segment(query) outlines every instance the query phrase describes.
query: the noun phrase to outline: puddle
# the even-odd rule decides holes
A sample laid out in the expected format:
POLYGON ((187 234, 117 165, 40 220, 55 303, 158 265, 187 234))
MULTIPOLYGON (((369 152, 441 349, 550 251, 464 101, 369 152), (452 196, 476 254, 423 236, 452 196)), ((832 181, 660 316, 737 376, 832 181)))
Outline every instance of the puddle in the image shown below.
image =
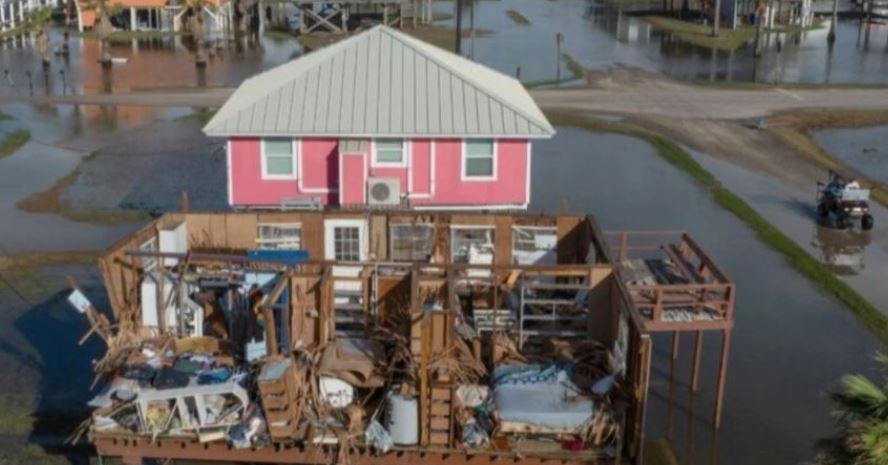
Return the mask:
POLYGON ((573 211, 591 211, 604 229, 646 228, 651 229, 688 229, 738 286, 736 317, 721 432, 712 433, 711 425, 720 338, 713 334, 706 336, 699 393, 692 399, 687 388, 692 364, 692 337, 685 336, 675 372, 677 383, 670 397, 670 335, 656 336, 648 419, 647 438, 664 440, 676 451, 681 463, 747 464, 752 463, 797 463, 814 459, 813 443, 832 432, 829 401, 824 396, 846 372, 876 373, 870 357, 880 346, 838 303, 815 289, 807 280, 788 267, 783 258, 760 243, 750 229, 716 205, 686 175, 664 162, 646 142, 621 135, 599 134, 559 126, 556 138, 534 145, 531 210, 557 212, 564 198, 573 211))
MULTIPOLYGON (((475 27, 496 32, 487 38, 464 38, 463 49, 465 55, 513 76, 520 66, 522 80, 529 82, 555 79, 558 64, 555 37, 560 32, 564 38, 562 49, 588 69, 601 70, 616 67, 629 67, 663 73, 682 80, 807 83, 885 83, 888 75, 888 60, 884 57, 888 46, 888 24, 859 28, 858 21, 841 21, 838 25, 836 42, 831 52, 827 41, 828 27, 800 33, 767 34, 763 56, 758 60, 754 59, 752 42, 731 52, 714 50, 689 44, 671 34, 656 30, 639 18, 582 0, 541 1, 533 0, 512 0, 508 2, 473 2, 475 27), (510 8, 518 11, 532 23, 529 27, 516 24, 505 14, 510 8)), ((451 3, 441 2, 441 11, 453 11, 451 3)), ((465 11, 464 25, 468 28, 471 11, 465 11)), ((562 63, 562 77, 570 74, 562 63)))
POLYGON ((868 128, 846 129, 835 129, 821 130, 812 132, 812 136, 819 145, 839 159, 861 172, 874 179, 884 183, 888 183, 888 147, 885 143, 888 139, 888 126, 877 126, 868 128))

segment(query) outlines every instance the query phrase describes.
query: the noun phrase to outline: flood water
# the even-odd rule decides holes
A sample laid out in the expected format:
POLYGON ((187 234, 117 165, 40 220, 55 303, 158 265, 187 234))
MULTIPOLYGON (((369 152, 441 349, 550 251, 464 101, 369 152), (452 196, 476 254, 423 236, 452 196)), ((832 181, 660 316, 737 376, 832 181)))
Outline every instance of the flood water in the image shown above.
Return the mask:
MULTIPOLYGON (((515 75, 517 68, 521 67, 521 79, 526 82, 550 80, 556 78, 557 60, 556 34, 563 34, 562 52, 569 54, 588 69, 601 70, 617 67, 632 67, 665 74, 681 80, 808 83, 888 83, 888 25, 873 24, 861 29, 857 21, 839 21, 837 39, 832 50, 827 46, 828 21, 823 28, 801 33, 767 34, 763 56, 757 60, 753 58, 753 46, 751 42, 731 52, 714 50, 689 44, 672 34, 655 29, 640 18, 582 0, 539 1, 535 0, 511 0, 507 2, 473 2, 475 12, 464 12, 466 28, 473 13, 475 28, 496 32, 488 37, 464 38, 463 54, 508 74, 515 75), (509 9, 518 11, 530 21, 530 26, 516 24, 505 14, 509 9)), ((562 62, 562 78, 569 72, 562 62)))
MULTIPOLYGON (((53 54, 49 81, 45 83, 40 58, 32 47, 32 38, 21 36, 14 41, 0 42, 0 95, 29 95, 85 93, 89 94, 118 92, 140 89, 183 87, 235 86, 248 77, 292 59, 301 53, 301 48, 295 40, 276 41, 260 35, 257 40, 238 42, 215 38, 212 47, 215 51, 211 56, 205 69, 199 71, 194 62, 194 44, 187 38, 179 36, 111 42, 111 53, 114 58, 127 59, 126 63, 115 64, 110 71, 102 68, 97 61, 101 58, 100 43, 93 38, 69 37, 69 56, 53 54)), ((63 43, 63 30, 56 28, 50 30, 51 49, 58 49, 63 43)))
POLYGON ((696 396, 689 395, 692 337, 685 336, 672 383, 670 369, 670 336, 656 336, 646 436, 669 443, 682 463, 707 464, 800 463, 814 458, 814 442, 831 433, 830 405, 825 395, 846 372, 876 373, 870 357, 880 346, 839 303, 815 289, 807 280, 788 267, 783 258, 760 243, 749 228, 718 206, 686 175, 660 159, 654 148, 643 141, 620 135, 590 133, 579 129, 559 127, 557 137, 534 146, 531 210, 556 212, 564 199, 573 211, 594 213, 603 229, 683 229, 689 231, 737 285, 736 325, 733 333, 722 427, 717 433, 711 429, 720 338, 713 333, 705 337, 700 390, 696 396))
POLYGON ((888 139, 888 125, 853 129, 832 129, 816 131, 811 134, 818 144, 836 157, 855 169, 880 182, 888 183, 888 147, 886 143, 888 139))

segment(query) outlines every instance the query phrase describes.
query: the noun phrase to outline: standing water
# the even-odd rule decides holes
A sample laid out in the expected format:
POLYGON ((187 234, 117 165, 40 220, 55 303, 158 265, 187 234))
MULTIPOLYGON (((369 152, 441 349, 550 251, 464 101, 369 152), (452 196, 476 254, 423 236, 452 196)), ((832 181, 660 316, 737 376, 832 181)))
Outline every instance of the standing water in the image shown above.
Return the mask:
POLYGON ((660 159, 654 148, 641 140, 620 135, 600 134, 560 127, 556 138, 534 145, 531 210, 555 212, 565 199, 573 211, 592 212, 604 230, 627 229, 684 229, 694 236, 738 286, 736 321, 729 363, 724 416, 720 432, 711 430, 720 337, 713 334, 705 336, 700 391, 691 397, 688 386, 692 359, 692 337, 685 336, 674 372, 670 368, 670 337, 655 337, 646 432, 649 441, 670 447, 681 463, 708 464, 800 463, 814 458, 816 440, 832 434, 830 405, 824 394, 834 388, 842 375, 849 372, 873 373, 874 364, 870 357, 880 346, 835 299, 825 296, 785 263, 782 257, 759 242, 749 228, 711 201, 708 193, 695 185, 690 177, 660 159))

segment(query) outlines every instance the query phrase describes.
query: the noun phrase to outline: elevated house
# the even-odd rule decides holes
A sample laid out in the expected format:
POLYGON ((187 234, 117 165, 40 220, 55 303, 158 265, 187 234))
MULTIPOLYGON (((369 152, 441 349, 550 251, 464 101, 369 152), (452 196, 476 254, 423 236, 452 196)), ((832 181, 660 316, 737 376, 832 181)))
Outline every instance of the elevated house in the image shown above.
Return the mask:
POLYGON ((555 131, 519 81, 390 28, 379 26, 246 80, 204 128, 206 135, 228 139, 228 201, 234 208, 266 208, 308 203, 329 206, 392 205, 424 208, 477 209, 524 209, 530 200, 531 140, 551 137, 555 131))

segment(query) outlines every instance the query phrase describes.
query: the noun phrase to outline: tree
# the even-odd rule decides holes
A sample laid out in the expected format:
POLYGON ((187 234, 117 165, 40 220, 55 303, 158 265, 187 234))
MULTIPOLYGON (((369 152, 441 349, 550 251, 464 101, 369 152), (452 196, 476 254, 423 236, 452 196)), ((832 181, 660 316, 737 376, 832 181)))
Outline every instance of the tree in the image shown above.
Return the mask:
POLYGON ((35 47, 42 60, 44 73, 48 75, 50 67, 49 41, 48 28, 52 20, 52 12, 51 8, 43 8, 30 13, 28 19, 28 28, 36 31, 36 40, 35 47))
POLYGON ((110 20, 111 16, 119 13, 121 6, 119 3, 111 3, 112 0, 90 0, 84 5, 85 9, 95 11, 96 15, 96 22, 94 25, 94 31, 100 43, 102 53, 101 62, 103 66, 111 66, 110 37, 113 32, 113 27, 110 20))
POLYGON ((205 49, 205 20, 204 9, 212 9, 214 5, 207 0, 186 0, 186 5, 190 12, 189 29, 195 41, 197 50, 195 59, 197 66, 205 66, 207 59, 205 49))
MULTIPOLYGON (((888 377, 879 385, 861 375, 846 375, 842 380, 842 390, 829 394, 834 407, 834 413, 839 432, 836 437, 821 441, 821 451, 820 462, 826 465, 888 465, 888 377)), ((882 366, 883 370, 888 374, 888 356, 879 353, 875 358, 882 366)))

